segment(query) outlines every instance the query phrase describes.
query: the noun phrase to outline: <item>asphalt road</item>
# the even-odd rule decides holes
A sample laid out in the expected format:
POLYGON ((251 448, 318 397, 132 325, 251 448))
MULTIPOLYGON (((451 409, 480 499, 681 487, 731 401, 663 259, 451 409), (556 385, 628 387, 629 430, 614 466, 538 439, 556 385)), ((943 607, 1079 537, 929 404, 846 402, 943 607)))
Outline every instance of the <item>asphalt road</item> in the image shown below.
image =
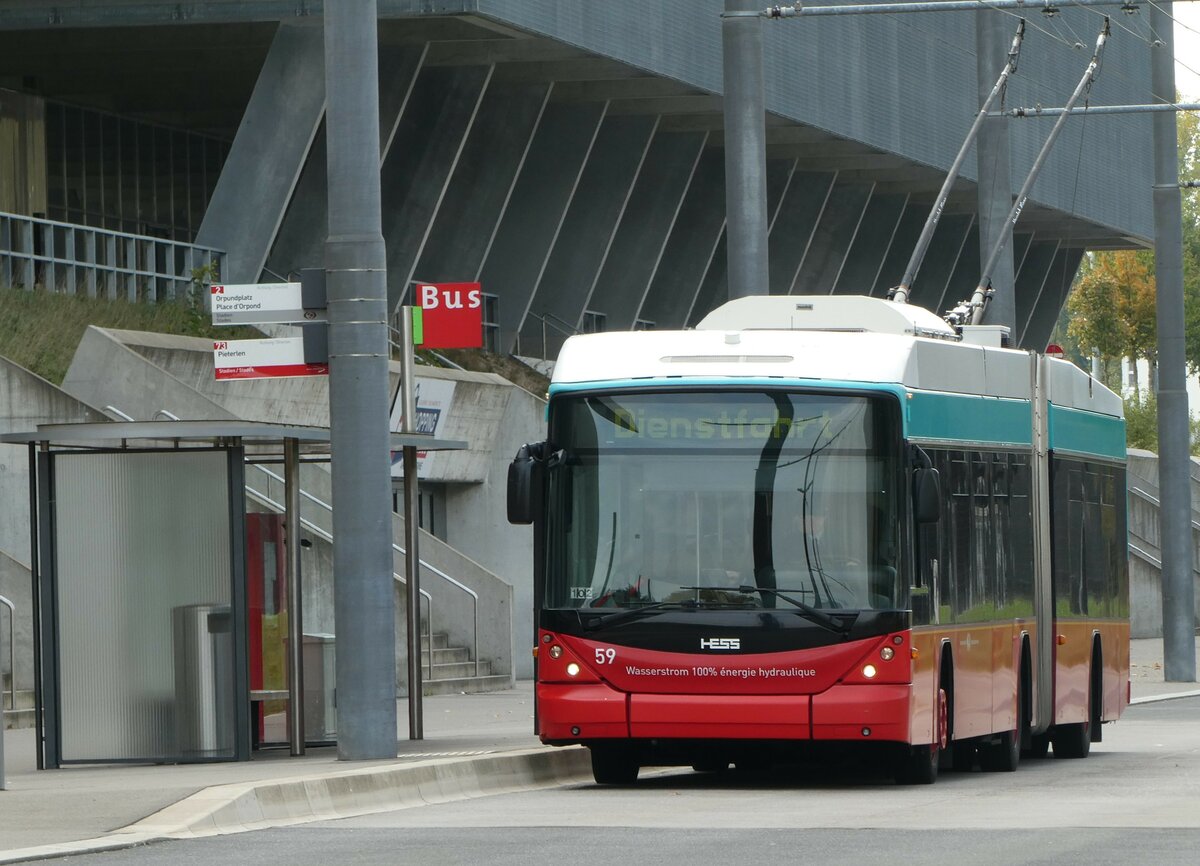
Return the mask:
POLYGON ((293 866, 316 864, 565 864, 583 866, 646 862, 671 866, 744 863, 835 864, 898 862, 929 864, 1195 864, 1200 850, 1200 697, 1134 706, 1085 760, 1028 760, 1014 773, 945 773, 934 786, 899 787, 869 765, 846 768, 808 765, 755 774, 700 775, 687 770, 645 770, 635 786, 616 788, 580 785, 424 807, 334 822, 168 844, 72 859, 72 864, 174 864, 283 863, 293 866))

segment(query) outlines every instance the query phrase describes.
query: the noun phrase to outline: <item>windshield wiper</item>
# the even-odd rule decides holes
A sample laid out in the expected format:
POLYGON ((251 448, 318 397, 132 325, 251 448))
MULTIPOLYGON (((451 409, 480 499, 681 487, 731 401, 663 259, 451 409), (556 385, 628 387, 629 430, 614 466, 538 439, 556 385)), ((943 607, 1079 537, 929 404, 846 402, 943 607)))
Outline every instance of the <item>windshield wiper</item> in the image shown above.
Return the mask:
POLYGON ((614 625, 638 618, 651 611, 671 608, 678 609, 693 609, 699 607, 693 599, 683 601, 664 601, 648 603, 640 607, 630 608, 608 615, 593 615, 585 619, 583 610, 577 610, 576 612, 585 628, 592 629, 614 625))
POLYGON ((771 588, 743 585, 738 587, 738 591, 745 594, 762 593, 771 594, 788 602, 796 607, 811 621, 844 637, 848 637, 850 629, 846 623, 798 599, 792 597, 791 593, 803 592, 805 590, 771 588))

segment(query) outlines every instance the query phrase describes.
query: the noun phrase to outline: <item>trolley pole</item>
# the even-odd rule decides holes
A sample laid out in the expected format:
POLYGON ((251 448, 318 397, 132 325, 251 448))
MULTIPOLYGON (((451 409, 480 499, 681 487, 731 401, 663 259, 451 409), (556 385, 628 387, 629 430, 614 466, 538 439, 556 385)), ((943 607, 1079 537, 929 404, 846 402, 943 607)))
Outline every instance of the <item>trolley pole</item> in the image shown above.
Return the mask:
POLYGON ((761 18, 761 0, 726 0, 722 23, 725 148, 728 278, 728 292, 730 300, 769 292, 765 109, 763 62, 763 24, 761 18))
MULTIPOLYGON (((1155 260, 1157 304, 1159 467, 1162 570, 1162 605, 1164 648, 1164 679, 1169 682, 1192 682, 1196 681, 1195 622, 1191 527, 1191 467, 1186 386, 1181 211, 1181 194, 1178 184, 1176 112, 1168 111, 1153 115, 1155 260)), ((1152 89, 1157 102, 1169 103, 1175 100, 1174 45, 1171 15, 1173 3, 1154 4, 1150 11, 1150 26, 1169 43, 1152 51, 1152 89)))
POLYGON ((342 0, 325 4, 325 65, 327 104, 329 235, 325 246, 329 326, 329 376, 334 546, 334 585, 338 703, 338 757, 342 760, 393 758, 397 754, 396 655, 391 537, 389 401, 386 254, 381 228, 381 211, 377 17, 377 0, 342 0))

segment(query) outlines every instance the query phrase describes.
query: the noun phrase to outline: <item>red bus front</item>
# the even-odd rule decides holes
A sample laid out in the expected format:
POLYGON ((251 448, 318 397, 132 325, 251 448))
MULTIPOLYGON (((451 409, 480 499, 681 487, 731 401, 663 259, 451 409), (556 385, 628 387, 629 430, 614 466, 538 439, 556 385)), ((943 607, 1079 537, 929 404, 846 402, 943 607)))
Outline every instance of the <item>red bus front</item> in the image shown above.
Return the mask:
POLYGON ((763 749, 823 741, 890 743, 896 753, 927 760, 937 727, 934 677, 916 677, 909 608, 913 467, 901 434, 899 396, 887 388, 857 392, 803 390, 797 387, 646 387, 624 391, 561 390, 552 397, 548 441, 542 448, 544 500, 537 511, 539 632, 537 637, 539 734, 545 743, 591 746, 598 780, 618 781, 635 776, 639 764, 679 763, 716 766, 763 749))

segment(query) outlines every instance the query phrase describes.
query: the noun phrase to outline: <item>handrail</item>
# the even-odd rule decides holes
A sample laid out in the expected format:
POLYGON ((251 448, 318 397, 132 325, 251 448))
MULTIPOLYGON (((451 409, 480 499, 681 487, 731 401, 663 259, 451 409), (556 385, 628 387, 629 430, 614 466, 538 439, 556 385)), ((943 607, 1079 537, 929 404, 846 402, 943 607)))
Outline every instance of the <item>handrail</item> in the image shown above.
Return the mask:
MULTIPOLYGON (((550 326, 565 336, 570 337, 581 333, 577 328, 554 314, 544 312, 539 314, 529 310, 525 315, 541 322, 542 352, 542 358, 547 359, 547 340, 546 325, 550 326)), ((518 329, 517 338, 518 347, 518 354, 520 350, 520 329, 518 329)))
MULTIPOLYGON (((15 606, 12 601, 0 595, 0 604, 8 608, 9 612, 9 665, 11 674, 10 691, 12 698, 12 709, 16 710, 16 673, 15 650, 15 606)), ((3 703, 4 690, 0 688, 0 718, 2 718, 4 710, 3 703)), ((0 723, 0 736, 2 736, 3 727, 0 723)))
MULTIPOLYGON (((479 644, 478 640, 479 622, 478 610, 479 596, 474 590, 434 566, 418 557, 418 565, 472 597, 473 611, 473 645, 475 676, 479 677, 479 644)), ((301 489, 300 495, 332 514, 333 509, 331 505, 301 489)), ((280 483, 284 483, 283 477, 260 464, 246 464, 257 469, 280 483)), ((392 549, 407 557, 406 549, 393 542, 392 549)), ((431 621, 430 640, 430 656, 432 665, 432 623, 431 621)), ((329 540, 332 544, 332 535, 329 540)))
MULTIPOLYGON (((425 598, 427 606, 429 626, 429 636, 428 640, 430 679, 433 680, 433 633, 434 611, 432 596, 425 590, 419 589, 419 594, 425 598)), ((246 489, 252 496, 268 506, 276 509, 281 513, 285 510, 284 506, 247 484, 246 489)), ((332 544, 334 536, 301 516, 300 520, 301 526, 332 544)), ((406 585, 406 578, 393 571, 392 578, 406 585)))
MULTIPOLYGON (((1161 504, 1158 498, 1138 487, 1130 487, 1127 491, 1150 503, 1157 508, 1161 508, 1161 504)), ((1192 530, 1200 531, 1200 521, 1192 520, 1191 523, 1192 530)), ((1198 509, 1193 508, 1193 513, 1198 509)))
POLYGON ((102 410, 118 415, 122 419, 134 423, 135 419, 111 404, 105 406, 102 410))

